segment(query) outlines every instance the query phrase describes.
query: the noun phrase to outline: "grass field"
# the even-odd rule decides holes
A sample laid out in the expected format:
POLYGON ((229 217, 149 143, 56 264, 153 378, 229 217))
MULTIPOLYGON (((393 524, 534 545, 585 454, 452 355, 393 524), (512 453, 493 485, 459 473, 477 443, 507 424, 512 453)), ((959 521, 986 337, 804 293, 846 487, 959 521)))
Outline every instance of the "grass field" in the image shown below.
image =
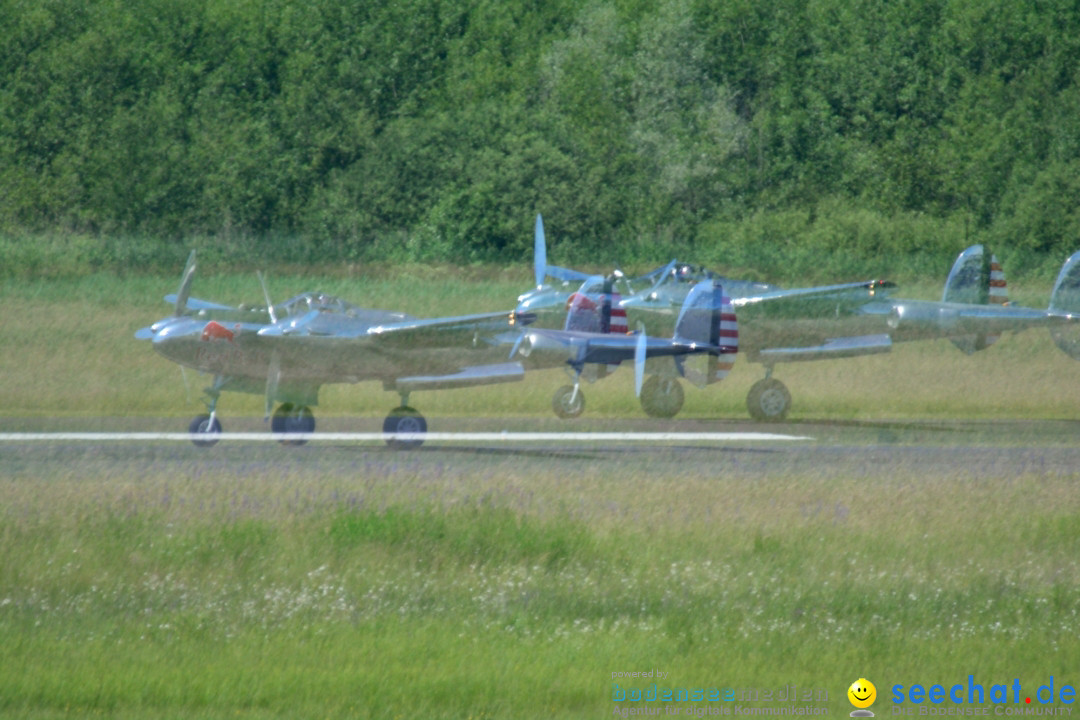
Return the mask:
MULTIPOLYGON (((877 715, 890 714, 894 684, 1014 683, 1032 695, 1052 678, 1056 689, 1080 683, 1080 474, 1070 439, 1080 366, 1054 349, 1044 333, 1031 331, 969 358, 940 342, 905 346, 886 356, 781 369, 795 397, 793 427, 833 421, 848 448, 784 448, 444 449, 399 455, 377 448, 219 445, 208 452, 185 446, 0 446, 0 717, 234 718, 321 717, 481 718, 606 717, 628 708, 694 713, 791 705, 762 695, 795 685, 833 716, 851 712, 845 689, 861 676, 878 684, 877 715), (616 703, 612 693, 658 681, 612 674, 653 670, 667 673, 660 685, 760 691, 755 702, 616 703), (902 428, 980 422, 989 432, 941 442, 902 428), (1037 429, 1023 437, 993 428, 1020 419, 1037 429)), ((4 427, 84 426, 99 417, 160 418, 181 428, 202 406, 187 403, 181 374, 131 333, 169 312, 159 296, 174 289, 175 279, 89 277, 72 283, 8 281, 2 287, 5 341, 0 347, 4 427)), ((522 284, 519 278, 470 279, 465 285, 411 281, 330 279, 317 285, 359 303, 372 296, 417 315, 507 308, 522 284)), ((554 428, 548 401, 559 374, 539 374, 519 386, 416 395, 425 414, 449 425, 489 417, 505 423, 554 428)), ((687 392, 686 417, 697 427, 723 426, 744 420, 743 395, 761 369, 739 365, 722 387, 687 392)), ((374 386, 335 387, 321 398, 320 417, 376 424, 397 399, 374 386)), ((626 377, 591 386, 585 428, 641 417, 626 377)), ((228 303, 261 296, 255 278, 210 277, 196 280, 195 294, 228 303)), ((262 399, 226 396, 223 415, 258 417, 262 399)), ((314 283, 286 276, 271 282, 285 297, 314 283)), ((204 380, 191 376, 193 397, 204 380)))

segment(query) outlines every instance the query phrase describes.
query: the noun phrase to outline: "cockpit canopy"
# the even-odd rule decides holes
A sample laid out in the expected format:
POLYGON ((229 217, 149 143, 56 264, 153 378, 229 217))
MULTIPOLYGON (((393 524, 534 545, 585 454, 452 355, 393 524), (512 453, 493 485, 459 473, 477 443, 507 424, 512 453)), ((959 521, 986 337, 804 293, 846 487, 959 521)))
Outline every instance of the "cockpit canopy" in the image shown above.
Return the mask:
POLYGON ((357 307, 335 296, 317 292, 308 292, 295 296, 276 308, 280 317, 297 317, 305 315, 313 311, 337 313, 348 316, 354 316, 357 307))

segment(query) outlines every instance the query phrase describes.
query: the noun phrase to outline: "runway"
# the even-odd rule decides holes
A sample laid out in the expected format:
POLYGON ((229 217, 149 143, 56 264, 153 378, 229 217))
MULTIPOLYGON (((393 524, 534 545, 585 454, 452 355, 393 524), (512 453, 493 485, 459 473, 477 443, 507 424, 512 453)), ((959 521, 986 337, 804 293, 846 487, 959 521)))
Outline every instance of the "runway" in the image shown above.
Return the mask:
MULTIPOLYGON (((225 443, 290 442, 351 442, 360 443, 383 442, 389 439, 405 442, 415 441, 461 443, 521 443, 554 442, 586 443, 609 442, 644 443, 673 442, 697 443, 744 442, 811 441, 813 437, 757 432, 567 432, 503 432, 474 432, 398 433, 391 435, 383 433, 259 433, 247 432, 218 434, 215 438, 225 443)), ((0 443, 27 443, 84 442, 92 443, 133 442, 190 442, 196 437, 189 433, 161 432, 15 432, 0 434, 0 443)))
POLYGON ((157 430, 176 426, 175 420, 139 421, 143 431, 133 429, 134 422, 17 421, 0 420, 0 478, 110 478, 159 475, 242 476, 288 472, 321 477, 432 475, 492 477, 552 472, 569 477, 647 476, 659 481, 690 476, 767 481, 794 474, 881 483, 899 476, 954 481, 1011 482, 1015 477, 1080 475, 1080 422, 1052 420, 942 422, 936 421, 852 422, 814 421, 765 426, 739 421, 600 421, 585 426, 581 432, 527 431, 528 423, 499 421, 460 423, 464 432, 431 432, 421 447, 406 451, 389 448, 381 432, 342 432, 349 421, 340 419, 322 423, 327 430, 295 438, 309 441, 302 446, 284 446, 257 421, 241 424, 213 447, 194 447, 189 434, 157 430), (109 428, 94 432, 87 425, 109 428))

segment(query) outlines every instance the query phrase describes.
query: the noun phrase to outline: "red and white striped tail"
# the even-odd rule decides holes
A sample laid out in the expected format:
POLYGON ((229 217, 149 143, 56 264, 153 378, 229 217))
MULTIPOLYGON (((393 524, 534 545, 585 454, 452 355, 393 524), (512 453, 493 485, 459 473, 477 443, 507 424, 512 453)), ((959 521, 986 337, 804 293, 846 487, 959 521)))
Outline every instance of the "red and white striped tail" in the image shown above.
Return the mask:
POLYGON ((613 293, 611 297, 611 305, 610 322, 608 334, 628 334, 629 330, 626 310, 620 305, 622 296, 618 293, 613 293))
POLYGON ((724 379, 734 366, 735 355, 738 351, 739 341, 738 325, 735 311, 729 296, 725 295, 722 298, 720 318, 717 334, 718 345, 723 349, 720 356, 711 358, 710 367, 710 383, 718 382, 724 379))
POLYGON ((1005 274, 995 254, 991 256, 989 291, 989 304, 1007 305, 1009 301, 1008 297, 1007 284, 1005 274))
POLYGON ((605 319, 604 296, 592 296, 577 291, 567 299, 567 320, 564 329, 598 333, 605 332, 609 334, 628 334, 629 330, 626 310, 620 306, 621 297, 617 292, 610 295, 610 309, 605 328, 605 319))
MULTIPOLYGON (((1005 274, 996 255, 991 255, 988 300, 988 304, 1002 306, 1007 305, 1009 301, 1005 274)), ((985 348, 996 342, 1001 335, 986 335, 983 339, 985 348)))

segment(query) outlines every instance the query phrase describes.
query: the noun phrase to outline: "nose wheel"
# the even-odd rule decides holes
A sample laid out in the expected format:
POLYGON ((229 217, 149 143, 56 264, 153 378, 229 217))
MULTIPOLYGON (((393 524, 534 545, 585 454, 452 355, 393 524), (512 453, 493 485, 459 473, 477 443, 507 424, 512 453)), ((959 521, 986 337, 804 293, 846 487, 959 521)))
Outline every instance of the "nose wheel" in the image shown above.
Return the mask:
POLYGON ((558 417, 565 419, 571 419, 579 417, 583 413, 585 406, 585 398, 578 385, 567 385, 558 389, 553 396, 552 403, 553 410, 558 417))
POLYGON ((221 424, 212 413, 197 416, 192 420, 189 426, 189 430, 193 444, 199 447, 210 447, 216 444, 220 439, 222 428, 221 424))

